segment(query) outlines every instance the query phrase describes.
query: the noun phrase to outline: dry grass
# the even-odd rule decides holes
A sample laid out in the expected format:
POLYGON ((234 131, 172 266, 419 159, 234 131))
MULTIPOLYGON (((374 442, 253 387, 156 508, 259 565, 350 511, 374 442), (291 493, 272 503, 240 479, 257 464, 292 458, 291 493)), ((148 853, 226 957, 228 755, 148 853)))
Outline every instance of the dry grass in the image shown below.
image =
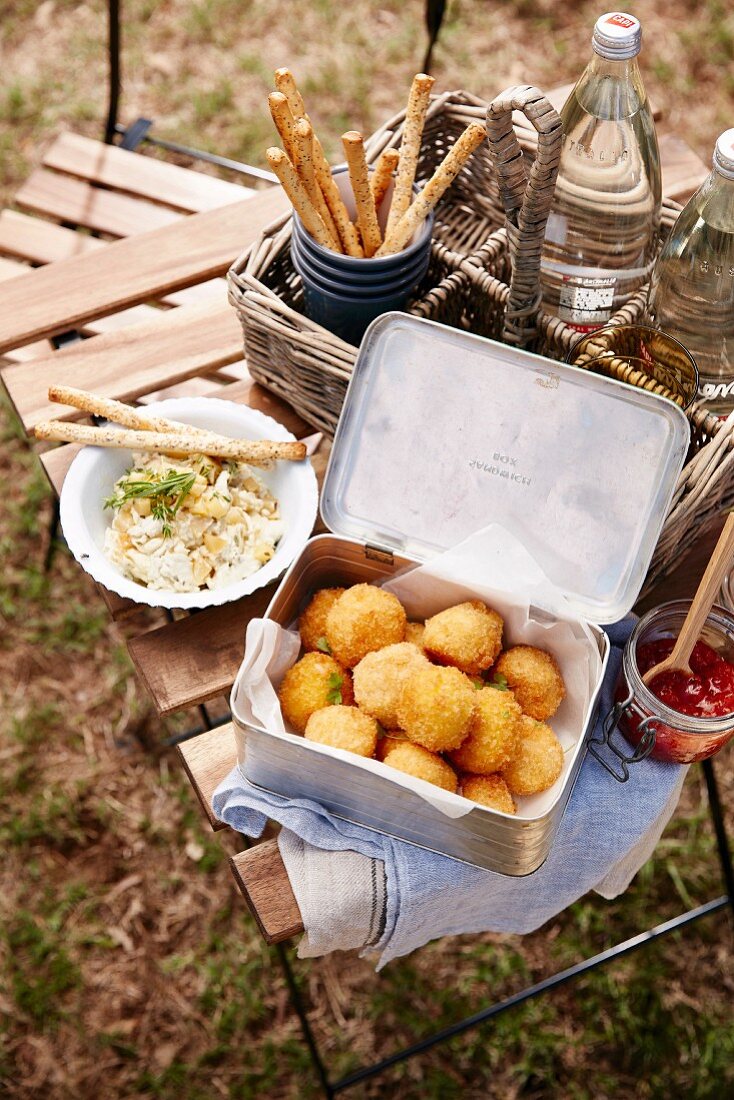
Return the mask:
MULTIPOLYGON (((93 586, 62 551, 49 577, 43 571, 49 499, 39 468, 3 410, 0 455, 0 551, 2 555, 0 659, 0 837, 4 855, 0 881, 0 1090, 14 1100, 123 1098, 306 1097, 318 1095, 274 953, 265 949, 232 883, 224 857, 235 840, 209 834, 187 784, 131 673, 121 629, 110 624, 93 586)), ((733 1084, 731 918, 721 913, 674 938, 498 1020, 350 1095, 358 1096, 449 1097, 700 1098, 724 1095, 733 1084)), ((272 67, 288 62, 303 85, 321 133, 332 143, 347 124, 371 129, 399 107, 424 51, 421 1, 340 4, 330 0, 165 0, 126 0, 124 117, 154 116, 160 133, 261 164, 271 132, 264 105, 272 67)), ((693 771, 678 812, 651 862, 619 903, 582 900, 537 935, 460 937, 431 946, 375 976, 364 962, 342 955, 297 968, 310 1002, 312 1021, 332 1073, 344 1072, 688 906, 722 893, 700 776, 693 771)), ((65 127, 98 136, 102 118, 104 11, 102 0, 4 0, 0 30, 0 190, 7 201, 54 135, 65 127)), ((513 81, 552 86, 578 75, 598 5, 519 0, 513 6, 452 0, 434 65, 440 89, 463 87, 487 98, 513 81)), ((634 8, 645 24, 644 72, 650 90, 674 127, 706 158, 729 117, 734 24, 723 3, 641 2, 634 8)), ((730 751, 719 765, 725 802, 732 806, 734 775, 730 751)))

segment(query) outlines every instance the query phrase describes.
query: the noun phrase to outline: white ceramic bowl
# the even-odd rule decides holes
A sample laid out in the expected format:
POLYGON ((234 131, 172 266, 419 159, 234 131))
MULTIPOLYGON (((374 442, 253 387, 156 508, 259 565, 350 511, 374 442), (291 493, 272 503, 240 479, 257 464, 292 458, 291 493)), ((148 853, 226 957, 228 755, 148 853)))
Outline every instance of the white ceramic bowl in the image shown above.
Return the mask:
MULTIPOLYGON (((270 470, 255 471, 278 500, 285 529, 272 559, 253 574, 235 584, 212 590, 204 588, 190 593, 153 589, 125 577, 103 554, 105 532, 113 515, 102 503, 112 492, 114 483, 130 465, 132 452, 126 449, 86 446, 78 454, 69 468, 61 493, 60 514, 63 532, 69 548, 80 565, 101 585, 121 596, 154 607, 192 609, 218 605, 244 597, 279 577, 298 555, 313 529, 318 507, 318 489, 315 474, 309 459, 299 462, 280 461, 270 470)), ((249 407, 220 399, 199 397, 168 399, 146 406, 146 411, 210 430, 226 436, 263 440, 294 441, 294 436, 275 420, 249 407)))

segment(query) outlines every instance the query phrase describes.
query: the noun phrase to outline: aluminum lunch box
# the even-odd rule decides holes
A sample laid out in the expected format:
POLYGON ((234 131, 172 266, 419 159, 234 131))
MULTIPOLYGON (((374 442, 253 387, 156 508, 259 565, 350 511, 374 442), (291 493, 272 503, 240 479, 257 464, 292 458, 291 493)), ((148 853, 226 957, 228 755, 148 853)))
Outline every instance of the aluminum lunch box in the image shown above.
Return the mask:
POLYGON ((288 797, 313 799, 339 817, 486 869, 517 876, 533 873, 546 859, 572 790, 596 716, 610 644, 599 624, 616 621, 631 609, 640 590, 686 454, 690 432, 685 414, 673 403, 642 390, 445 326, 400 314, 387 314, 372 323, 363 340, 336 434, 321 498, 321 514, 332 533, 313 537, 285 575, 265 615, 290 627, 316 588, 382 581, 455 545, 493 521, 515 534, 563 596, 555 615, 585 621, 599 650, 601 671, 559 791, 543 814, 514 816, 476 805, 462 817, 450 818, 395 778, 372 773, 359 760, 332 757, 314 742, 272 732, 244 720, 236 681, 230 698, 241 770, 249 783, 288 797))

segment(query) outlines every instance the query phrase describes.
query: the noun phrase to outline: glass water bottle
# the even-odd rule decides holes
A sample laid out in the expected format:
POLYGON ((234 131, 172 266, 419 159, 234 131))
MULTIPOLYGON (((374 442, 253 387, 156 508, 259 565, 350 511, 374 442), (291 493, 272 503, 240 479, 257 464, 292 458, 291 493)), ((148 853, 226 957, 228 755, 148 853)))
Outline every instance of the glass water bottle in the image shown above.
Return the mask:
POLYGON ((699 372, 699 397, 709 411, 725 417, 734 407, 734 128, 720 135, 715 148, 712 172, 682 211, 654 267, 648 298, 648 313, 651 323, 678 338, 695 358, 699 372))
POLYGON ((641 25, 635 17, 614 11, 597 20, 592 40, 593 57, 561 110, 564 138, 553 206, 547 225, 541 267, 544 310, 585 333, 601 327, 650 277, 660 216, 661 192, 659 154, 653 119, 636 59, 641 47, 641 25))

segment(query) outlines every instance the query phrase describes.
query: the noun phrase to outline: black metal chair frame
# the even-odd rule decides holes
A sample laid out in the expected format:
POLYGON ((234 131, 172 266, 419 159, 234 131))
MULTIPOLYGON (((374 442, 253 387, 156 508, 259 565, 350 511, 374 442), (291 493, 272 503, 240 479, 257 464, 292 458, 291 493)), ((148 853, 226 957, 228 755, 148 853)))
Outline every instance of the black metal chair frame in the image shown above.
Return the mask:
MULTIPOLYGON (((728 907, 734 917, 734 868, 712 760, 706 760, 702 764, 722 875, 726 893, 634 936, 483 1009, 376 1062, 335 1081, 331 1080, 318 1048, 286 947, 279 943, 275 949, 285 977, 293 1007, 299 1019, 304 1040, 323 1094, 330 1099, 347 1090, 484 1023, 511 1009, 644 947, 703 918, 728 907)), ((109 0, 109 98, 104 140, 132 151, 145 143, 255 178, 275 182, 275 175, 254 166, 158 138, 151 133, 153 121, 142 117, 126 128, 118 122, 121 87, 121 39, 120 0, 109 0)), ((429 41, 423 69, 429 71, 432 53, 445 11, 445 0, 426 0, 425 18, 429 41)), ((213 721, 206 706, 198 707, 202 727, 168 740, 169 745, 229 721, 227 717, 213 721)), ((242 837, 243 843, 251 847, 250 838, 242 837)))

